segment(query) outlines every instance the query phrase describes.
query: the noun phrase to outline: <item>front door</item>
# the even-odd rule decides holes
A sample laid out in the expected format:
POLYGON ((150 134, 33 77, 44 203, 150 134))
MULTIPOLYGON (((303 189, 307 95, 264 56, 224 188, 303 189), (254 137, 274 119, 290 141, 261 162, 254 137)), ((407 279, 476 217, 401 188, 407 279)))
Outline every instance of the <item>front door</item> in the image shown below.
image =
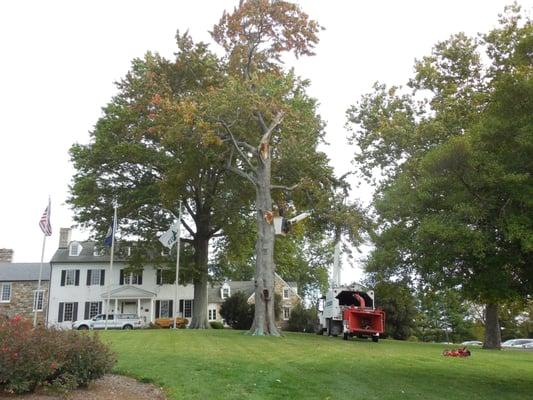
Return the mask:
POLYGON ((120 309, 121 309, 121 313, 126 314, 134 314, 136 315, 138 310, 137 309, 137 301, 122 301, 120 309))

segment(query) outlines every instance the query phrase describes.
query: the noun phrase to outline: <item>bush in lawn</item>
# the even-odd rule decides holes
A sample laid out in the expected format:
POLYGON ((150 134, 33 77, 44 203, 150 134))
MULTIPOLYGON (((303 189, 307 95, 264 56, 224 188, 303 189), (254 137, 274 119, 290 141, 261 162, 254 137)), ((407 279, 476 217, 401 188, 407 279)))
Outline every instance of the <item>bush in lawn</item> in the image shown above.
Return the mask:
POLYGON ((287 331, 314 333, 317 317, 317 313, 315 308, 305 309, 301 304, 297 304, 291 311, 290 317, 288 322, 287 331))
POLYGON ((224 327, 224 326, 221 322, 217 321, 213 321, 209 323, 212 329, 223 329, 224 327))
POLYGON ((86 386, 89 382, 102 376, 113 367, 115 360, 114 356, 95 334, 82 334, 76 331, 64 331, 52 330, 41 327, 33 329, 31 322, 18 317, 8 320, 0 320, 0 391, 20 393, 33 391, 37 386, 51 386, 55 388, 68 389, 80 386, 86 386))
POLYGON ((239 329, 244 330, 250 328, 253 321, 254 313, 254 307, 247 302, 248 297, 242 292, 235 292, 230 297, 225 300, 220 309, 220 314, 233 329, 239 329))

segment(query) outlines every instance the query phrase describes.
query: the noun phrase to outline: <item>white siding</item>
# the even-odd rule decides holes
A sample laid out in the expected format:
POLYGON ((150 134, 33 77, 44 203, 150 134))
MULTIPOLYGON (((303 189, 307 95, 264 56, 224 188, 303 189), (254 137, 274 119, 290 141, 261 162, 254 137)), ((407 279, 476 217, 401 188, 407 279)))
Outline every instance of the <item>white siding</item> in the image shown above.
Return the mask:
MULTIPOLYGON (((78 320, 84 319, 84 312, 85 302, 103 301, 103 312, 105 312, 106 293, 108 286, 112 281, 112 290, 119 288, 120 270, 127 266, 122 263, 114 263, 112 280, 110 276, 109 263, 78 263, 62 264, 53 264, 51 269, 48 325, 63 328, 71 328, 71 321, 58 323, 59 303, 78 302, 78 320), (80 270, 79 286, 61 286, 61 271, 70 269, 80 270), (87 272, 91 269, 105 269, 105 285, 87 285, 87 272)), ((146 267, 143 272, 142 285, 133 285, 133 286, 156 294, 153 300, 174 300, 175 294, 175 286, 171 284, 157 285, 156 280, 156 270, 151 267, 146 267)), ((142 299, 141 304, 141 317, 145 317, 147 322, 154 321, 154 306, 150 300, 142 299)), ((178 288, 178 306, 181 299, 189 300, 194 298, 194 285, 180 286, 178 288)), ((114 310, 115 299, 111 299, 110 308, 114 310)))

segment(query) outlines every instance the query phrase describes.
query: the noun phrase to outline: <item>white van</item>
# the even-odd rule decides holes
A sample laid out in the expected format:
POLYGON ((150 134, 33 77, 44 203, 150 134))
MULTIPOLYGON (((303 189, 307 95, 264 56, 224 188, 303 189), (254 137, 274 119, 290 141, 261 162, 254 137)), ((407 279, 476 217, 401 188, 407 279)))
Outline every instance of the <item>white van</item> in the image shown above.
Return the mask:
MULTIPOLYGON (((108 314, 107 329, 137 329, 143 327, 143 320, 135 314, 108 314)), ((91 329, 104 329, 106 324, 106 314, 99 314, 88 320, 80 320, 72 323, 72 329, 84 330, 91 329)))

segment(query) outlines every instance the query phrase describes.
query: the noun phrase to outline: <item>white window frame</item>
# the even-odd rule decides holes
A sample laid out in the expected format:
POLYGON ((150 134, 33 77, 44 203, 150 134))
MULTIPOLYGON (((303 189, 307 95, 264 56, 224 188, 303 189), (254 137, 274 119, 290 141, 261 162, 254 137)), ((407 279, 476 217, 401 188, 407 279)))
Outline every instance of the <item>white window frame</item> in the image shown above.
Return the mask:
POLYGON ((89 305, 89 319, 91 319, 96 316, 99 315, 99 302, 90 302, 89 305))
POLYGON ((78 242, 71 242, 69 248, 69 256, 79 256, 82 250, 82 247, 80 243, 78 242))
POLYGON ((284 287, 283 290, 283 299, 289 299, 290 297, 290 288, 288 287, 284 287))
POLYGON ((285 320, 289 320, 290 318, 290 312, 291 308, 289 307, 283 307, 283 319, 285 320))
POLYGON ((125 274, 124 275, 124 285, 139 285, 138 281, 141 274, 131 272, 133 273, 125 274))
POLYGON ((72 269, 68 269, 70 270, 65 270, 65 286, 75 286, 76 276, 76 270, 72 269))
POLYGON ((12 283, 10 282, 4 282, 0 284, 0 303, 10 303, 12 294, 12 283), (7 292, 7 296, 5 298, 5 296, 6 291, 7 292), (5 289, 8 288, 7 290, 5 289))
POLYGON ((73 321, 74 303, 72 302, 65 302, 63 308, 63 321, 73 321), (70 318, 67 318, 67 306, 70 306, 70 318))
POLYGON ((33 307, 33 312, 39 311, 43 311, 44 307, 44 291, 45 290, 42 289, 38 290, 34 290, 33 307))
POLYGON ((170 300, 160 300, 159 317, 162 318, 171 318, 174 316, 170 315, 170 300), (165 314, 167 315, 163 315, 163 306, 165 303, 165 314))
POLYGON ((226 299, 230 297, 231 295, 231 290, 230 286, 226 283, 224 283, 221 288, 221 299, 226 299))
POLYGON ((91 278, 90 285, 100 285, 101 275, 101 270, 99 269, 92 269, 91 272, 91 278))
POLYGON ((217 319, 217 312, 216 308, 209 308, 208 311, 208 320, 211 321, 216 321, 217 319))
POLYGON ((186 318, 192 318, 193 306, 192 300, 184 300, 183 307, 183 317, 186 318))

